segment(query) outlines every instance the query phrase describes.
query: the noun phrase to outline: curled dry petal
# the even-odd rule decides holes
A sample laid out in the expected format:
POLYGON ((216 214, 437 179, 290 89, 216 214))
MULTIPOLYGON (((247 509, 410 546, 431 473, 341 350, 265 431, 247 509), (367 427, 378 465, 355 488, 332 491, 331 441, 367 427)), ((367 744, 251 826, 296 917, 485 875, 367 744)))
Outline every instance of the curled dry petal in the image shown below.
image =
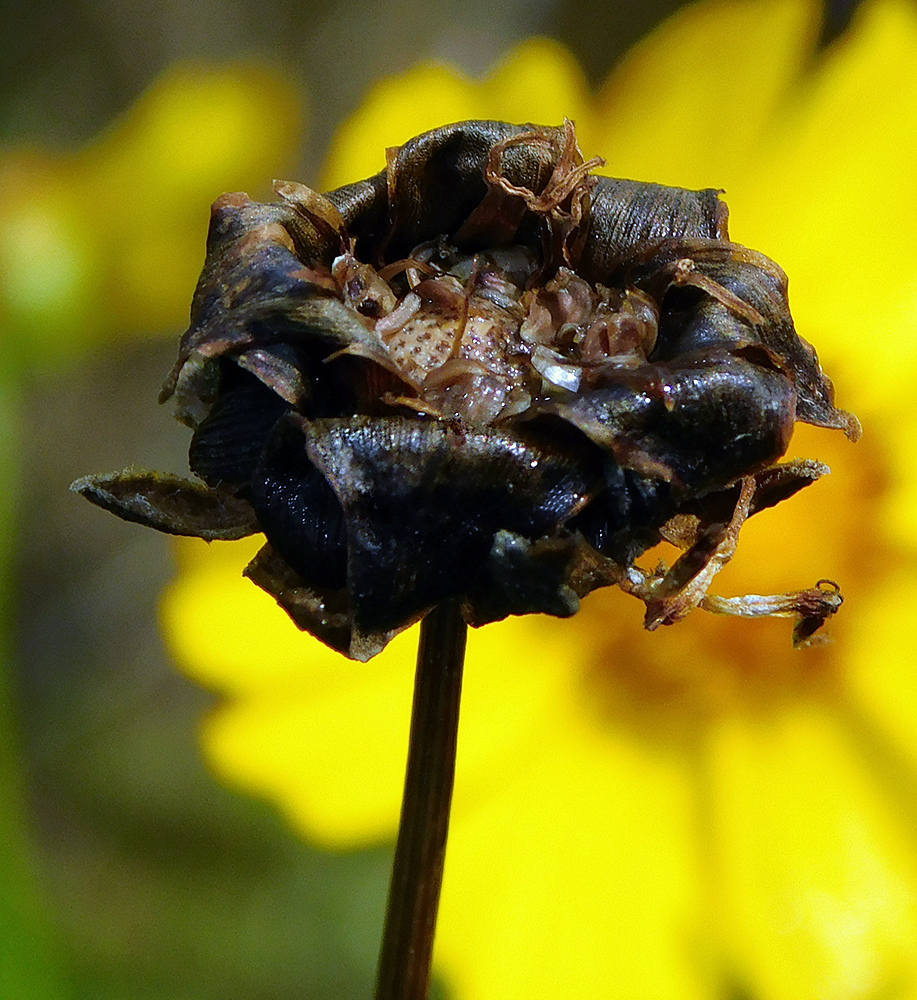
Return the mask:
POLYGON ((203 485, 130 472, 80 481, 80 492, 120 516, 164 530, 222 539, 261 529, 269 540, 246 574, 275 597, 298 625, 352 656, 367 659, 441 600, 458 595, 473 625, 528 612, 573 615, 584 593, 616 583, 646 602, 648 629, 676 621, 697 606, 724 613, 797 615, 799 641, 806 640, 841 601, 825 588, 738 603, 706 596, 711 579, 734 552, 743 520, 811 483, 827 470, 815 463, 778 464, 798 419, 858 435, 856 418, 838 409, 813 349, 796 334, 788 309, 786 276, 772 260, 728 240, 726 207, 715 189, 694 191, 598 176, 579 151, 572 122, 556 128, 471 121, 430 131, 389 152, 385 171, 323 195, 295 182, 277 181, 278 204, 257 204, 243 194, 223 195, 213 207, 206 259, 177 361, 162 391, 193 430, 189 465, 203 485), (685 550, 672 569, 647 574, 633 560, 664 537, 685 550))

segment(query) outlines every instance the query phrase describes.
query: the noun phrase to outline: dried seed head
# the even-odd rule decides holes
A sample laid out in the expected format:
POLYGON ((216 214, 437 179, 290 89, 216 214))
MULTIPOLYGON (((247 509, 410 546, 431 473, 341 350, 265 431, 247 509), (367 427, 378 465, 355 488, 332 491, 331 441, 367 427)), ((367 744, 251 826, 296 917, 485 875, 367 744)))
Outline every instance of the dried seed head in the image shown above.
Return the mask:
MULTIPOLYGON (((192 304, 192 322, 162 393, 194 429, 189 464, 206 486, 145 474, 87 478, 75 486, 90 499, 123 517, 168 531, 219 539, 262 529, 270 542, 247 571, 301 626, 352 657, 367 658, 442 599, 459 594, 472 624, 536 610, 566 616, 596 586, 617 583, 647 603, 647 628, 676 621, 696 606, 734 613, 705 594, 713 575, 732 555, 743 520, 810 483, 826 470, 815 463, 779 464, 797 418, 857 435, 856 419, 838 409, 814 352, 795 332, 787 307, 785 274, 771 260, 727 240, 725 208, 716 190, 692 191, 595 176, 578 149, 574 129, 467 122, 427 133, 392 151, 381 174, 323 195, 294 182, 277 182, 278 204, 255 204, 244 195, 225 195, 214 204, 205 266, 192 304), (686 550, 674 567, 650 575, 634 566, 635 557, 665 536, 686 550)), ((796 613, 802 640, 839 606, 839 596, 817 588, 784 599, 755 598, 742 613, 796 613)))

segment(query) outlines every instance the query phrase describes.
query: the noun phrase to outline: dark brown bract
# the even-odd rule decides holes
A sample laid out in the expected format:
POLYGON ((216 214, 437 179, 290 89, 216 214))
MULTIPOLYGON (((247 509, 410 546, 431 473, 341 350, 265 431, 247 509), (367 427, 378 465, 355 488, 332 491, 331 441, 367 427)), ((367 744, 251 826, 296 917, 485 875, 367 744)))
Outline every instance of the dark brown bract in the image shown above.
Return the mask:
POLYGON ((80 480, 76 489, 118 515, 168 532, 228 540, 263 530, 269 541, 245 572, 279 601, 299 626, 351 656, 366 659, 442 600, 459 594, 467 620, 475 625, 526 612, 572 615, 585 592, 615 583, 646 602, 648 628, 675 621, 697 605, 746 614, 797 614, 797 638, 806 639, 841 602, 831 585, 773 599, 764 609, 705 596, 712 576, 731 555, 744 518, 787 497, 828 470, 816 462, 774 463, 786 450, 796 419, 858 434, 856 419, 837 408, 813 349, 796 334, 788 309, 785 275, 772 260, 728 240, 725 207, 715 190, 691 191, 595 176, 579 152, 571 123, 555 128, 481 121, 443 127, 388 152, 388 168, 372 178, 322 195, 296 183, 277 183, 278 203, 256 204, 243 194, 225 195, 214 204, 205 263, 176 365, 162 390, 193 430, 189 466, 202 483, 134 471, 80 480), (671 570, 641 571, 633 560, 664 537, 686 550, 671 570))

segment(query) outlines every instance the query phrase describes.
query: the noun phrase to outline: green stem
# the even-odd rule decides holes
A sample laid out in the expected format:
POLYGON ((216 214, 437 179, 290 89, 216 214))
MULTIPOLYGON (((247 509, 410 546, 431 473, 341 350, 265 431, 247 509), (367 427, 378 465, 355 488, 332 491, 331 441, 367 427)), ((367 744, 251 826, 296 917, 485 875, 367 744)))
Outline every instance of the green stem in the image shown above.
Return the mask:
POLYGON ((7 584, 0 589, 0 997, 18 1000, 61 1000, 69 993, 52 950, 50 923, 39 888, 34 847, 30 840, 17 713, 14 701, 14 668, 10 635, 13 615, 12 580, 14 546, 18 538, 16 514, 20 483, 20 443, 19 388, 11 377, 0 378, 0 506, 0 579, 7 584))
POLYGON ((378 972, 376 1000, 424 1000, 428 998, 433 944, 442 879, 454 777, 461 690, 467 628, 461 616, 456 599, 436 607, 422 622, 416 674, 405 787, 378 972))

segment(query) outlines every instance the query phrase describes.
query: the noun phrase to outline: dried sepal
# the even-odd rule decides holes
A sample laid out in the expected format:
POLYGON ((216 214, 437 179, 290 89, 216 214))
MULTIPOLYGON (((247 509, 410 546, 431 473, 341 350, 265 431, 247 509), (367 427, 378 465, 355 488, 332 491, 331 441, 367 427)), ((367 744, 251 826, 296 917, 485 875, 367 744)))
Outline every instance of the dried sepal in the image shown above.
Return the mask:
POLYGON ((173 476, 129 469, 119 473, 86 476, 73 482, 71 489, 97 505, 124 519, 171 534, 200 537, 209 540, 236 540, 258 532, 260 528, 251 504, 226 490, 209 488, 199 483, 173 476))
POLYGON ((651 573, 633 567, 618 581, 622 589, 643 601, 646 606, 645 627, 651 631, 662 625, 674 624, 696 608, 717 614, 745 617, 796 617, 792 642, 797 649, 821 643, 825 637, 814 635, 844 602, 839 587, 834 581, 820 580, 813 588, 776 595, 747 595, 728 598, 706 593, 713 578, 735 554, 740 529, 749 516, 785 499, 829 472, 828 466, 809 460, 796 460, 773 466, 742 480, 732 488, 705 497, 701 514, 683 512, 674 517, 661 529, 662 537, 686 551, 670 569, 661 562, 651 573), (727 520, 720 519, 727 509, 731 510, 727 520))
POLYGON ((348 594, 345 589, 320 592, 309 587, 305 582, 269 545, 265 545, 245 568, 244 575, 273 597, 299 628, 312 634, 332 648, 345 653, 354 659, 366 661, 379 652, 401 628, 379 635, 365 635, 355 630, 348 594))

